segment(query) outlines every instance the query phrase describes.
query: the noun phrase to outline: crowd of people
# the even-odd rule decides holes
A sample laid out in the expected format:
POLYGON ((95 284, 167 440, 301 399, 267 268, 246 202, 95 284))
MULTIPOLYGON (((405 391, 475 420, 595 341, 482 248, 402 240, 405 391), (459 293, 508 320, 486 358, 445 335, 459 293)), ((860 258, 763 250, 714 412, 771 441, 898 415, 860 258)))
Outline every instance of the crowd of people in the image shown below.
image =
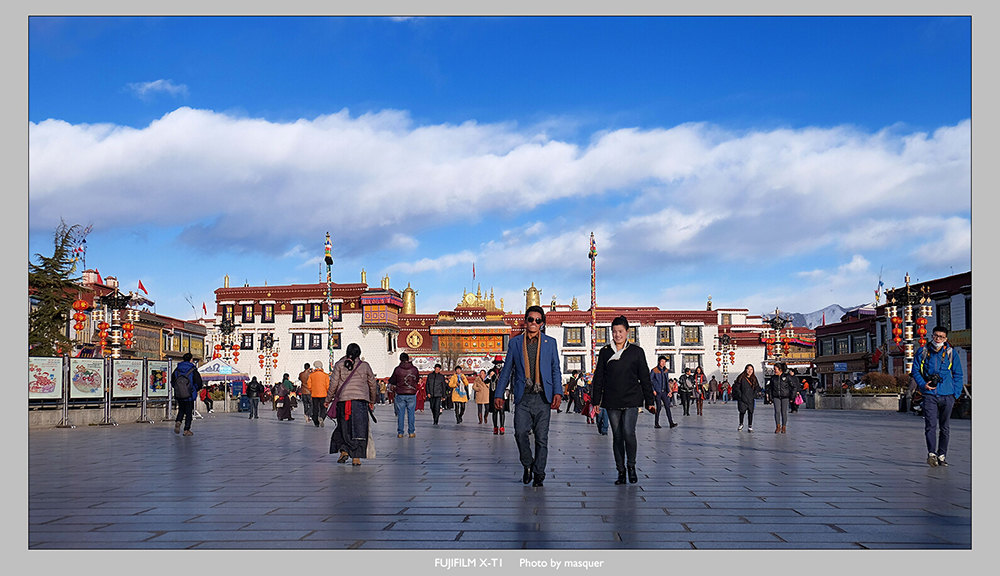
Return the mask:
MULTIPOLYGON (((469 402, 476 404, 477 425, 493 425, 493 435, 505 435, 506 415, 513 405, 514 434, 522 471, 522 483, 540 487, 544 484, 548 446, 548 431, 552 413, 581 415, 604 436, 610 431, 618 484, 637 483, 637 420, 642 409, 654 415, 654 428, 661 428, 661 413, 671 429, 678 426, 670 410, 678 405, 687 417, 694 402, 696 416, 703 416, 705 404, 736 402, 738 417, 737 432, 753 432, 754 408, 759 397, 773 406, 775 434, 786 434, 789 414, 803 403, 802 393, 808 390, 808 381, 782 362, 775 363, 774 372, 762 385, 751 363, 732 382, 707 377, 701 366, 685 367, 680 378, 670 378, 666 356, 658 356, 657 365, 649 370, 643 349, 628 341, 629 322, 623 315, 612 320, 612 342, 600 349, 593 375, 574 370, 564 385, 556 341, 544 334, 545 312, 537 305, 526 310, 524 332, 510 339, 505 359, 497 355, 490 370, 466 373, 459 365, 447 376, 439 363, 423 378, 406 353, 400 353, 399 364, 388 378, 377 379, 356 343, 348 344, 345 355, 326 374, 322 360, 304 366, 295 384, 286 372, 280 382, 269 388, 253 378, 243 386, 250 419, 258 419, 261 400, 271 396, 278 420, 293 420, 292 409, 300 398, 305 416, 315 427, 323 427, 327 418, 337 423, 330 442, 330 454, 339 454, 338 462, 359 466, 362 459, 373 456, 369 421, 375 421, 375 405, 391 403, 395 412, 398 438, 416 438, 415 412, 422 412, 428 398, 434 426, 439 426, 442 411, 454 411, 456 425, 462 425, 469 402)), ((932 340, 920 350, 911 375, 922 393, 929 466, 946 466, 951 408, 961 393, 962 369, 948 344, 946 328, 934 327, 932 340)), ((199 397, 212 413, 212 402, 188 353, 171 376, 178 404, 175 432, 189 437, 194 399, 199 397)))

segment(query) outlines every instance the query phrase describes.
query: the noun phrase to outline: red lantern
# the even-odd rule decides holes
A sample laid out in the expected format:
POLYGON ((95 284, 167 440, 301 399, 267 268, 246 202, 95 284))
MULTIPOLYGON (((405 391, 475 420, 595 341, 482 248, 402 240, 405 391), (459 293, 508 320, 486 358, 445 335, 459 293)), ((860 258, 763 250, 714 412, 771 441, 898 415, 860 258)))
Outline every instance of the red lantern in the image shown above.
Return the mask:
POLYGON ((212 355, 212 358, 213 360, 218 359, 220 358, 220 354, 216 353, 212 355))
POLYGON ((273 360, 273 365, 276 369, 278 363, 277 360, 273 360))
POLYGON ((276 359, 278 357, 278 353, 272 353, 272 356, 276 359))
POLYGON ((238 351, 240 350, 240 346, 238 344, 234 344, 233 343, 232 348, 234 351, 238 351))
POLYGON ((79 299, 72 304, 72 308, 75 310, 82 311, 88 309, 89 305, 85 300, 79 299))
POLYGON ((74 329, 78 331, 80 331, 84 329, 84 325, 82 322, 78 322, 74 324, 74 329))
POLYGON ((98 325, 99 330, 104 331, 108 330, 111 326, 106 322, 101 321, 98 325))
POLYGON ((221 350, 222 348, 221 344, 216 344, 214 347, 215 350, 221 350))

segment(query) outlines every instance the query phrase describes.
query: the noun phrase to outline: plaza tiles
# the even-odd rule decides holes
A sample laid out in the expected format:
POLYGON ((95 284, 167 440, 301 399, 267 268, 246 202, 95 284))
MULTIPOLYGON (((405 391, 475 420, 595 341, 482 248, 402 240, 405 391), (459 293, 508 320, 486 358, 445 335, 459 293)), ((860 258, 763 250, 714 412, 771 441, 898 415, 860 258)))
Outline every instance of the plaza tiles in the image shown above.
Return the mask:
POLYGON ((523 485, 510 418, 506 435, 493 435, 491 426, 477 424, 474 409, 460 426, 447 411, 435 428, 429 410, 418 414, 416 438, 397 438, 391 405, 377 406, 374 433, 378 456, 358 467, 338 463, 328 452, 332 422, 319 429, 302 419, 300 407, 294 421, 278 422, 272 411, 262 407, 258 421, 239 413, 215 413, 194 421, 194 437, 174 435, 172 422, 29 430, 27 550, 60 549, 242 549, 442 550, 465 556, 476 550, 646 550, 669 549, 777 550, 943 549, 972 550, 971 420, 953 420, 949 468, 927 466, 921 417, 894 412, 802 410, 791 416, 787 434, 774 434, 772 406, 757 404, 755 433, 737 432, 735 403, 706 405, 704 417, 675 415, 680 427, 654 429, 651 414, 639 414, 638 484, 617 486, 610 440, 577 414, 553 413, 547 476, 541 489, 523 485))

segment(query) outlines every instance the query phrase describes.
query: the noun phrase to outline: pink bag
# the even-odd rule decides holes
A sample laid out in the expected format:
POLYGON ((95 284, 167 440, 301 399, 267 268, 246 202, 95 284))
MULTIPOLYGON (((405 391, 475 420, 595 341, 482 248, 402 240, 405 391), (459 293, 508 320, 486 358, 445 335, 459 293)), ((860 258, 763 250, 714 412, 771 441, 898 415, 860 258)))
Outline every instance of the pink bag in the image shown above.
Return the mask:
POLYGON ((798 392, 794 400, 794 401, 796 405, 800 405, 804 403, 804 401, 801 396, 798 392))

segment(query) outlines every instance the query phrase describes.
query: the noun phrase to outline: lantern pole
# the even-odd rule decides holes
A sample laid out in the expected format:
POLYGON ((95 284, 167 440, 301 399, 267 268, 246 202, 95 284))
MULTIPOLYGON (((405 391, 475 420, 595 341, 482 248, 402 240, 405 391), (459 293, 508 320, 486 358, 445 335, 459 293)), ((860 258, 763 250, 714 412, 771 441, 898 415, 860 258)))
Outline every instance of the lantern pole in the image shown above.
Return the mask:
POLYGON ((904 366, 906 375, 911 372, 915 349, 914 339, 920 347, 926 345, 927 323, 933 312, 930 302, 930 288, 926 284, 918 290, 910 286, 910 278, 908 272, 904 278, 905 286, 898 290, 894 288, 887 293, 887 303, 886 314, 893 326, 892 331, 893 339, 898 347, 904 352, 904 366))
POLYGON ((591 371, 596 371, 596 258, 597 254, 594 233, 592 232, 590 236, 590 250, 588 256, 591 262, 591 355, 591 363, 590 361, 591 371))

